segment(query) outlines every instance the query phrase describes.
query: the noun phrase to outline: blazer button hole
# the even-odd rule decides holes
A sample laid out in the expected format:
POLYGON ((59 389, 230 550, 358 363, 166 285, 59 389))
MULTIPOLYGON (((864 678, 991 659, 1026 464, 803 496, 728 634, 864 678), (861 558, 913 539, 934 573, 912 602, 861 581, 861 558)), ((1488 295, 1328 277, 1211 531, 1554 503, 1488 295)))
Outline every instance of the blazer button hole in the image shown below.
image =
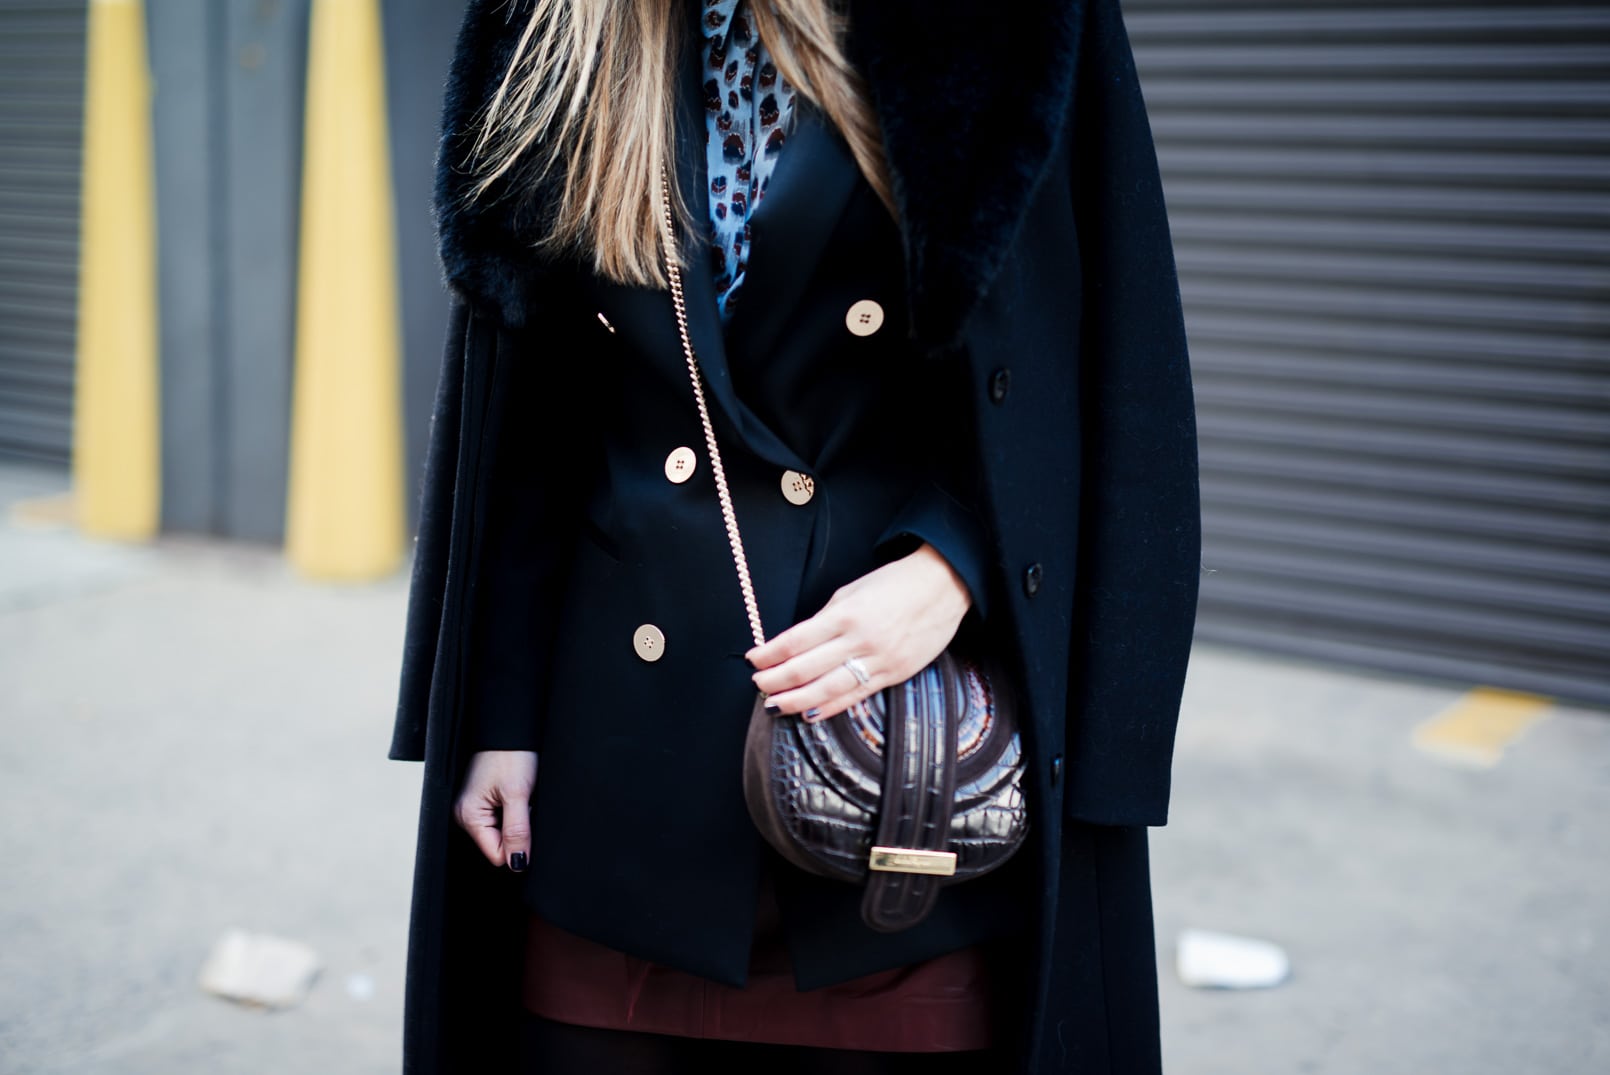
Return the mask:
POLYGON ((999 405, 1004 402, 1010 389, 1011 379, 1010 371, 1004 367, 994 371, 989 382, 989 395, 992 402, 999 405))

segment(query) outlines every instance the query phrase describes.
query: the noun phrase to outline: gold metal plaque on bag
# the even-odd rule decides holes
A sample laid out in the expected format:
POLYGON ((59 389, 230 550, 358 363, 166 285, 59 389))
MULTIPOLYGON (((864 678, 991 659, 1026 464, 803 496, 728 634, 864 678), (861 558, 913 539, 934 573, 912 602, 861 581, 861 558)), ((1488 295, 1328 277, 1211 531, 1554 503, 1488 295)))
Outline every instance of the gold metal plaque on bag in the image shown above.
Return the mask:
POLYGON ((874 846, 870 852, 869 868, 874 871, 893 872, 938 876, 954 876, 956 869, 957 857, 955 853, 915 849, 874 846))

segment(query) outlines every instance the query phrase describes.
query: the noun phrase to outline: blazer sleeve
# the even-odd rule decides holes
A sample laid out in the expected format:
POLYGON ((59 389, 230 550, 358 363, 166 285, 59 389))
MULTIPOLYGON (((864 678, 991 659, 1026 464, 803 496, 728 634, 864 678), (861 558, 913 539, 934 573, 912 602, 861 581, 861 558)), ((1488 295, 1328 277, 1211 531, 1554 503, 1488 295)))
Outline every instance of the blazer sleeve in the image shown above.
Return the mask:
POLYGON ((565 376, 542 350, 498 330, 483 437, 476 517, 478 533, 472 544, 466 615, 467 637, 462 694, 469 750, 537 750, 540 745, 547 684, 576 511, 578 454, 559 452, 564 431, 550 410, 553 394, 563 398, 569 391, 555 381, 565 376))
POLYGON ((877 553, 881 558, 892 559, 907 554, 924 542, 933 546, 959 575, 969 590, 972 613, 981 619, 987 617, 987 584, 990 559, 986 533, 975 510, 964 503, 946 483, 931 479, 915 492, 877 541, 877 553))
POLYGON ((1073 613, 1065 815, 1094 823, 1161 825, 1166 823, 1173 745, 1193 630, 1200 573, 1200 530, 1195 413, 1177 278, 1156 156, 1136 71, 1116 0, 1089 0, 1072 112, 1072 190, 1084 284, 1081 353, 1085 450, 1078 577, 1073 613))

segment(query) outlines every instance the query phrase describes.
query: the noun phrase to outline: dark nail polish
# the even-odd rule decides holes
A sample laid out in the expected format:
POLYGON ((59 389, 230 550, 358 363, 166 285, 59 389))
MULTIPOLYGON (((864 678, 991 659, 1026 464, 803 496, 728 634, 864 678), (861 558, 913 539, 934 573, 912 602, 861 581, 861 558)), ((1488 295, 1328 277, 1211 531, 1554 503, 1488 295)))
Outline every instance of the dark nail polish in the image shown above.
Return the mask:
POLYGON ((816 720, 820 715, 820 708, 811 708, 803 713, 803 717, 807 720, 816 720))
POLYGON ((526 869, 528 860, 527 852, 515 852, 510 859, 510 868, 516 872, 522 872, 526 869))
POLYGON ((780 706, 774 703, 768 701, 764 706, 765 712, 770 716, 775 717, 780 716, 782 712, 780 706))

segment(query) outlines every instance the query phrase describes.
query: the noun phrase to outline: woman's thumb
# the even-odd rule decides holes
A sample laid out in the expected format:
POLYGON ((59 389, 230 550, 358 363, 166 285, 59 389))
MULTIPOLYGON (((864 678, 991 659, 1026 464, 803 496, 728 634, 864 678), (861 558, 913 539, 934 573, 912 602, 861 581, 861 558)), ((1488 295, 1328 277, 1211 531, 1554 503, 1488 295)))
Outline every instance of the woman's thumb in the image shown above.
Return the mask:
POLYGON ((504 863, 517 872, 524 871, 529 863, 531 836, 529 799, 524 795, 506 794, 502 804, 500 852, 504 863))

